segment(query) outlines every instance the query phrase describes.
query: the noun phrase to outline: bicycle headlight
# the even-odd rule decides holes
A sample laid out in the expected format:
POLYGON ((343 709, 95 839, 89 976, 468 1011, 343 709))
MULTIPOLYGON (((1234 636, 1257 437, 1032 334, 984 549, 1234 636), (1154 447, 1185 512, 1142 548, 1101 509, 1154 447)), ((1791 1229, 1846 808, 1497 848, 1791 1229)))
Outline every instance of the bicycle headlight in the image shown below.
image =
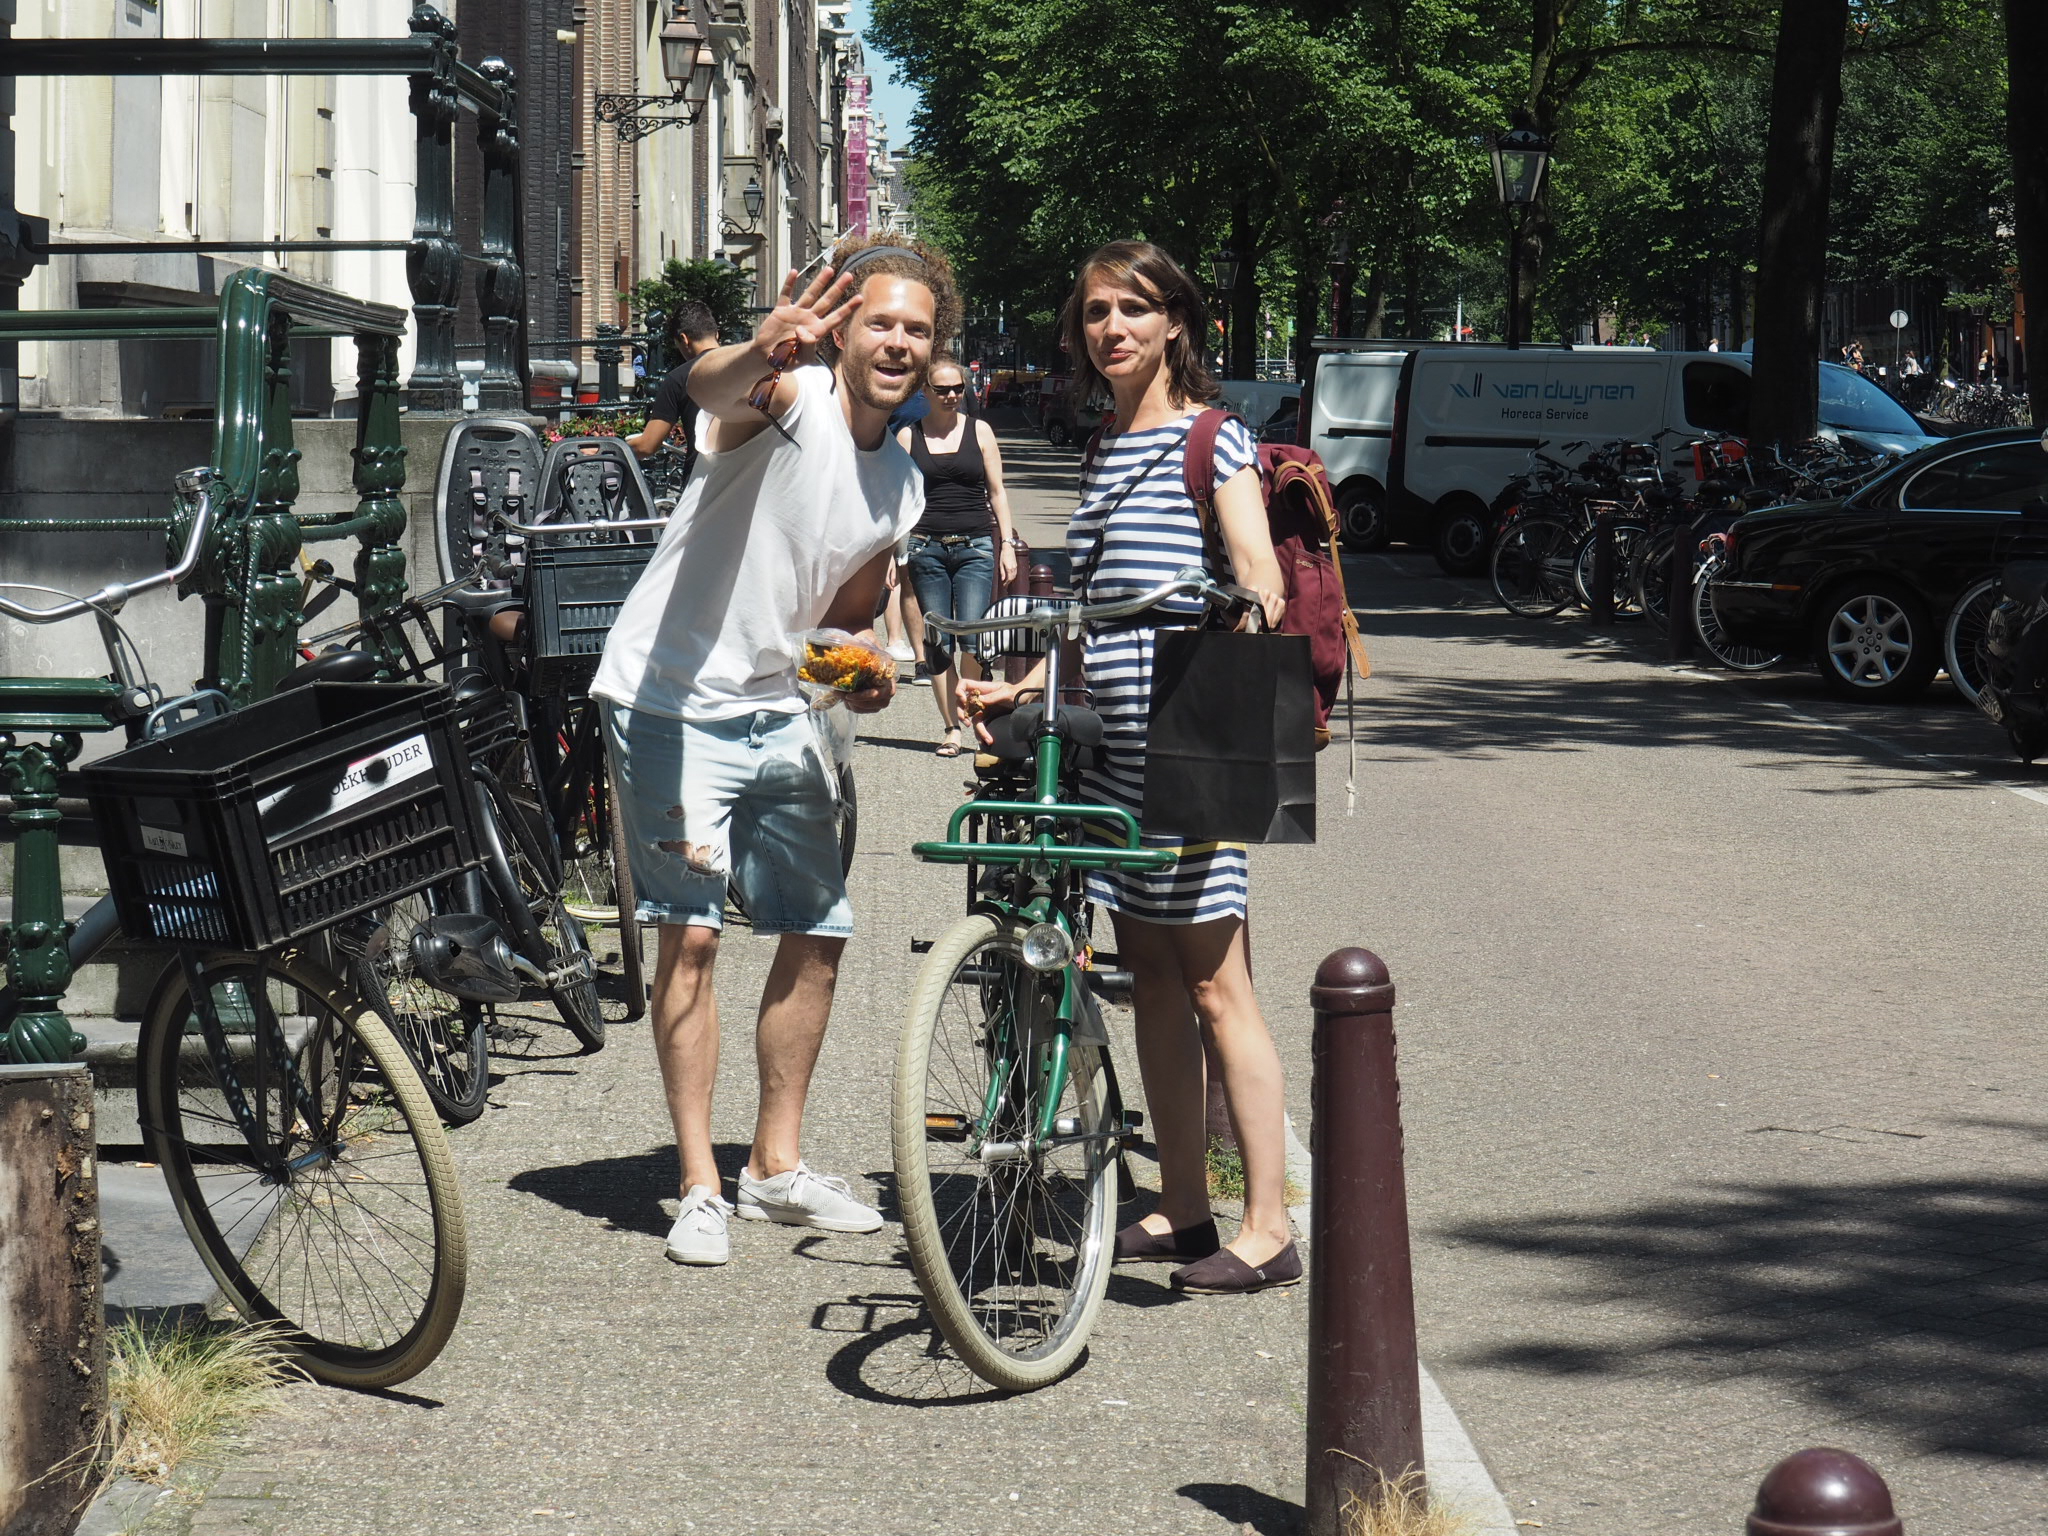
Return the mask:
POLYGON ((1054 972, 1062 969, 1072 962, 1075 952, 1072 940, 1064 930, 1052 923, 1039 923, 1026 930, 1021 942, 1022 957, 1027 966, 1039 972, 1054 972))

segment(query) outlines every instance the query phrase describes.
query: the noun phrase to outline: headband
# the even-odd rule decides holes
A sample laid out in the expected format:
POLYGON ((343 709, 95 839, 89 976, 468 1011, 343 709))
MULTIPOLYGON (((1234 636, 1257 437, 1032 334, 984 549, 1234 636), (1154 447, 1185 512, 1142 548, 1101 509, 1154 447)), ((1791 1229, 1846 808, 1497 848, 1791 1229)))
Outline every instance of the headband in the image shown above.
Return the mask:
POLYGON ((864 247, 850 255, 838 268, 838 275, 843 278, 861 265, 875 258, 892 255, 906 258, 922 267, 927 266, 923 257, 909 247, 883 243, 864 247))

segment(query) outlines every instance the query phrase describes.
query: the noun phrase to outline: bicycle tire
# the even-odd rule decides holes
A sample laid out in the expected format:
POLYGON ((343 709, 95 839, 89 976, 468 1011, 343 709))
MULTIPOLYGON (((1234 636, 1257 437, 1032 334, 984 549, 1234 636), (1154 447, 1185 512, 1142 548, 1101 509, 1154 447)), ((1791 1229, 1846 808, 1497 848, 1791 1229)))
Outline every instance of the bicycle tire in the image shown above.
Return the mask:
MULTIPOLYGON (((1649 536, 1650 530, 1644 524, 1617 522, 1613 525, 1614 541, 1614 591, 1613 614, 1618 621, 1642 618, 1643 614, 1628 583, 1628 575, 1638 546, 1649 536)), ((1593 567, 1597 552, 1597 529, 1589 530, 1580 540, 1573 557, 1573 588, 1576 599, 1589 611, 1593 608, 1592 589, 1593 567)))
POLYGON ((1971 586, 1953 605, 1944 628, 1944 664, 1950 680, 1972 705, 1979 708, 1985 673, 1982 646, 1986 636, 1989 617, 1999 600, 2000 584, 1997 577, 1988 577, 1971 586))
POLYGON ((1573 600, 1571 571, 1574 537, 1565 522, 1548 518, 1526 518, 1510 523, 1496 538, 1488 561, 1494 592, 1510 612, 1522 617, 1539 618, 1554 616, 1573 600))
POLYGON ((637 894, 632 878, 625 829, 616 787, 608 782, 606 789, 609 810, 607 834, 616 908, 621 961, 621 984, 624 994, 624 1009, 619 1022, 635 1022, 645 1014, 648 1001, 641 926, 636 914, 637 894))
MULTIPOLYGON (((1078 1365, 1103 1300, 1113 1257, 1119 1159, 1103 1045, 1074 1041, 1058 1120, 1073 1138, 1052 1149, 992 1160, 987 1153, 1007 1132, 1012 1145, 1025 1141, 1018 1128, 1034 1126, 1043 1094, 1030 1065, 1056 1032, 1050 1028, 1064 977, 1039 975, 1023 965, 1016 932, 984 913, 959 920, 934 944, 914 987, 899 1046, 892 1119, 894 1169, 912 1267, 940 1334, 975 1374, 1004 1391, 1029 1391, 1057 1381, 1078 1365), (1023 1040, 1002 1084, 991 1081, 990 1046, 1014 1030, 1023 1040)), ((1075 993, 1093 1013, 1084 984, 1072 977, 1075 993)))
POLYGON ((483 1113, 489 1088, 488 1013, 483 1005, 454 998, 429 985, 418 975, 412 959, 411 936, 436 909, 462 910, 430 892, 419 892, 376 912, 360 941, 347 944, 349 978, 360 996, 379 1008, 380 1016, 418 1070, 422 1085, 444 1122, 460 1126, 471 1123, 483 1113))
POLYGON ((849 875, 856 851, 859 817, 856 779, 851 764, 839 764, 834 771, 837 785, 835 804, 838 843, 842 876, 849 875))
POLYGON ((399 1042, 341 978, 297 951, 268 956, 221 951, 201 960, 201 979, 220 1011, 229 1069, 258 1124, 264 1168, 228 1107, 220 1063, 207 1043, 187 1044, 195 1017, 185 969, 174 964, 159 982, 143 1019, 138 1050, 138 1097, 144 1136, 164 1174, 181 1219, 227 1303, 250 1322, 274 1324, 297 1362, 316 1380, 357 1388, 379 1388, 414 1377, 437 1357, 456 1326, 466 1289, 466 1225, 448 1144, 430 1099, 399 1042), (315 1135, 263 1041, 266 1009, 285 1039, 320 1122, 315 1135), (394 1306, 377 1307, 371 1275, 402 1293, 394 1306))
MULTIPOLYGON (((570 914, 564 900, 552 825, 530 776, 511 783, 481 784, 482 798, 488 812, 484 834, 492 863, 502 858, 512 886, 498 898, 507 905, 514 943, 532 960, 553 974, 578 963, 585 973, 580 978, 541 988, 563 1024, 589 1054, 604 1048, 606 1025, 594 978, 595 966, 583 925, 570 914)), ((486 882, 495 892, 498 877, 486 882)))
POLYGON ((1711 579, 1726 563, 1722 556, 1709 557, 1696 576, 1693 595, 1695 630, 1703 646, 1717 662, 1733 671, 1749 673, 1762 672, 1780 664, 1783 655, 1755 647, 1736 645, 1728 640, 1712 605, 1711 579))
POLYGON ((1656 625, 1668 623, 1667 597, 1669 558, 1676 530, 1667 528, 1656 533, 1647 541, 1638 541, 1631 556, 1626 584, 1633 597, 1634 607, 1656 625))

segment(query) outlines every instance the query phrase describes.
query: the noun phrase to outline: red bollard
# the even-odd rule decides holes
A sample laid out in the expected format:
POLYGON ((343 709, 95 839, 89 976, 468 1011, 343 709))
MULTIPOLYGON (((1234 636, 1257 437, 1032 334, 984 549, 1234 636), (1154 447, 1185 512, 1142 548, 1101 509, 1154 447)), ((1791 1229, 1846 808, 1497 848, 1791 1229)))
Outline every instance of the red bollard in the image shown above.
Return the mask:
POLYGON ((1903 1522, 1896 1516, 1889 1488, 1873 1467, 1849 1452, 1831 1448, 1808 1448, 1784 1459, 1765 1476, 1758 1490, 1755 1506, 1746 1523, 1746 1536, 1904 1536, 1903 1522))
MULTIPOLYGON (((1035 598, 1052 598, 1055 594, 1054 573, 1052 567, 1042 564, 1027 564, 1031 551, 1028 543, 1021 538, 1013 536, 1012 546, 1017 556, 1017 573, 1002 596, 1024 595, 1035 598)), ((1013 684, 1023 680, 1035 663, 1035 658, 1028 656, 1006 656, 1003 660, 1003 680, 1013 684)))
POLYGON ((1308 1536, 1339 1536, 1349 1495, 1371 1500, 1383 1474, 1389 1481, 1423 1469, 1424 1458, 1393 1012, 1396 993, 1383 960, 1365 949, 1349 948, 1328 955, 1315 978, 1311 1146, 1313 1152, 1310 1289, 1306 1529, 1308 1536))

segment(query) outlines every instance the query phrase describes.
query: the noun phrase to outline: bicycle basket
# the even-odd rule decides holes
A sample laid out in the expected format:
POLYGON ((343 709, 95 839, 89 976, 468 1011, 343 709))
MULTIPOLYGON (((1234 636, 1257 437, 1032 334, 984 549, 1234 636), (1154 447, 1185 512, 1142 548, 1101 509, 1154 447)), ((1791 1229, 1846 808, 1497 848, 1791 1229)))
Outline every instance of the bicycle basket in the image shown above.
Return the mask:
POLYGON ((528 546, 523 578, 530 629, 530 666, 536 692, 582 693, 594 677, 605 638, 654 550, 654 543, 552 545, 536 541, 528 546))
POLYGON ((188 942, 262 950, 311 934, 480 863, 468 796, 465 754, 454 730, 448 689, 414 684, 315 683, 87 765, 81 774, 102 842, 109 883, 124 934, 142 942, 188 942))

